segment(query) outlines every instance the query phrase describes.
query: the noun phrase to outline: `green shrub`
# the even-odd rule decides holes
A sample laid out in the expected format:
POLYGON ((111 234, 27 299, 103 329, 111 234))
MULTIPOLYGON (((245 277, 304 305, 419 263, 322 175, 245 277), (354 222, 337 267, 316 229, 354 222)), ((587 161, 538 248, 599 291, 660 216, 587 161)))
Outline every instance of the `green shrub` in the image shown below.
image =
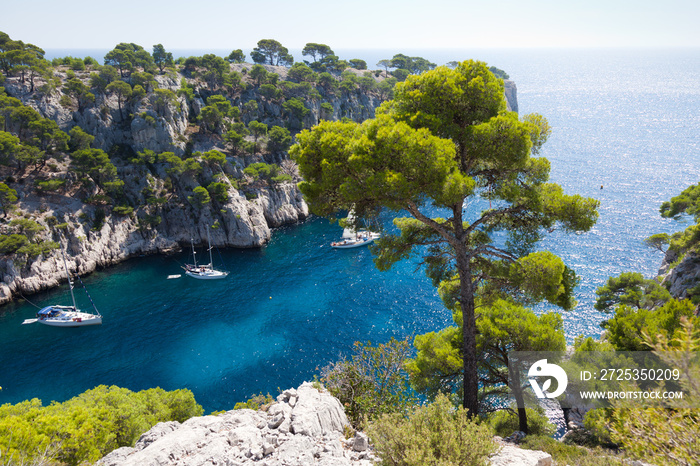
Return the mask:
POLYGON ((247 409, 251 409, 257 411, 262 409, 264 411, 268 407, 275 402, 274 398, 270 394, 264 395, 261 393, 254 396, 244 402, 239 402, 234 405, 234 410, 247 409))
POLYGON ((0 235, 0 253, 7 254, 11 254, 15 252, 29 243, 28 239, 25 235, 17 234, 13 234, 9 235, 0 235))
POLYGON ((135 392, 114 386, 110 387, 101 385, 63 403, 54 403, 44 408, 37 399, 12 405, 8 404, 0 406, 0 448, 3 464, 51 464, 62 463, 74 465, 95 461, 109 452, 122 446, 132 446, 141 434, 157 423, 172 420, 182 422, 189 418, 203 414, 203 408, 196 403, 190 390, 178 390, 167 392, 159 388, 135 392))
POLYGON ((113 209, 113 213, 120 215, 126 216, 131 214, 134 210, 134 208, 130 206, 115 206, 113 209))
POLYGON ((286 174, 281 174, 271 178, 272 183, 280 183, 288 181, 292 181, 292 177, 290 175, 286 174))
POLYGON ((228 185, 224 183, 218 182, 212 182, 207 186, 207 190, 212 197, 216 200, 221 203, 225 203, 229 198, 228 193, 228 185))
POLYGON ((191 196, 188 196, 188 201, 194 206, 200 209, 211 201, 211 198, 207 189, 201 186, 195 187, 191 196))
POLYGON ((66 180, 55 179, 44 181, 37 181, 35 187, 40 192, 54 192, 59 190, 66 184, 66 180))
POLYGON ((364 421, 376 418, 383 413, 403 412, 416 401, 408 382, 408 375, 404 368, 407 359, 411 352, 411 347, 408 340, 397 340, 392 338, 389 342, 375 347, 355 341, 352 357, 331 364, 323 368, 321 381, 333 396, 337 397, 345 407, 346 414, 353 425, 359 428, 364 421))
MULTIPOLYGON (((506 437, 519 430, 519 421, 517 411, 511 410, 499 410, 488 416, 488 422, 495 434, 502 437, 506 437)), ((555 426, 551 424, 546 416, 541 412, 530 408, 526 408, 529 435, 552 435, 555 431, 555 426)))
POLYGON ((39 242, 26 244, 18 249, 17 249, 16 253, 21 254, 25 254, 30 257, 35 257, 40 255, 45 254, 51 251, 59 248, 59 243, 52 241, 41 241, 39 242))
POLYGON ((262 179, 266 181, 271 181, 279 175, 279 167, 275 164, 268 164, 260 162, 261 163, 254 163, 250 165, 243 170, 245 174, 249 175, 255 180, 262 179))
POLYGON ((456 409, 445 395, 439 395, 433 403, 416 408, 406 417, 401 413, 386 414, 369 424, 366 431, 382 464, 398 466, 451 465, 487 465, 489 455, 497 449, 487 425, 479 425, 476 421, 468 419, 467 411, 460 407, 456 409))
POLYGON ((613 451, 599 448, 590 449, 564 443, 548 436, 540 435, 528 435, 520 446, 527 449, 543 451, 550 454, 556 464, 560 465, 583 466, 608 466, 630 464, 626 462, 613 451))

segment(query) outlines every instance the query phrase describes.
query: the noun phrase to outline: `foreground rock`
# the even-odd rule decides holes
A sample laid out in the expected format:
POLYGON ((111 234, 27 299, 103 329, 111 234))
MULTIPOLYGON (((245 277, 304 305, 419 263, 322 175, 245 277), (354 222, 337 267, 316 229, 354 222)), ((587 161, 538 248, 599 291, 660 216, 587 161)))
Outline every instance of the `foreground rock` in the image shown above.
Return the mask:
POLYGON ((497 453, 491 456, 490 461, 491 466, 550 466, 554 464, 550 454, 540 451, 522 449, 512 443, 504 442, 499 436, 494 439, 499 446, 497 453))
POLYGON ((298 388, 285 391, 267 411, 235 410, 218 415, 193 418, 181 424, 176 422, 160 423, 142 436, 133 448, 123 447, 111 453, 97 463, 103 466, 194 465, 264 465, 271 466, 294 465, 319 465, 336 466, 373 464, 374 455, 368 450, 367 439, 360 434, 353 439, 345 440, 343 430, 350 425, 340 402, 329 394, 315 389, 311 383, 305 383, 298 388))
MULTIPOLYGON (((219 415, 193 418, 181 424, 177 422, 161 422, 141 436, 134 447, 123 447, 112 452, 97 462, 98 466, 188 466, 213 465, 242 466, 248 465, 285 466, 323 465, 328 466, 368 466, 378 463, 366 435, 359 432, 347 440, 345 434, 350 425, 340 402, 327 392, 318 390, 310 383, 306 382, 297 389, 287 390, 277 397, 277 402, 263 410, 255 411, 248 409, 229 411, 219 415)), ((496 438, 499 449, 490 459, 491 465, 548 466, 552 464, 551 456, 542 452, 525 450, 496 438)))

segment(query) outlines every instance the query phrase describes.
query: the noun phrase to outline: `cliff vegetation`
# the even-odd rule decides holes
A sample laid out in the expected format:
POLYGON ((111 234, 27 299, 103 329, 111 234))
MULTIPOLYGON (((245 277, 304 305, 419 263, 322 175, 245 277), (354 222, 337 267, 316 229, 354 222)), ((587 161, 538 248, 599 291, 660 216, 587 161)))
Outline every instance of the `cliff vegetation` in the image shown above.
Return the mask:
POLYGON ((175 251, 192 238, 200 244, 209 229, 215 246, 256 247, 266 243, 274 227, 304 219, 309 211, 295 184, 300 180, 295 164, 286 155, 298 132, 323 120, 363 121, 374 116, 374 110, 393 94, 393 86, 408 75, 436 67, 425 59, 398 54, 383 63, 383 70, 369 71, 364 60, 340 60, 328 45, 309 43, 302 52, 308 60, 295 62, 285 47, 275 40, 261 40, 251 55, 254 63, 246 63, 242 51, 235 50, 226 58, 211 54, 176 59, 158 43, 150 53, 138 44, 120 43, 104 57, 103 65, 92 58, 63 57, 47 61, 41 48, 0 33, 0 221, 0 303, 56 285, 64 278, 55 250, 62 244, 67 247, 70 272, 84 274, 135 255, 175 251))

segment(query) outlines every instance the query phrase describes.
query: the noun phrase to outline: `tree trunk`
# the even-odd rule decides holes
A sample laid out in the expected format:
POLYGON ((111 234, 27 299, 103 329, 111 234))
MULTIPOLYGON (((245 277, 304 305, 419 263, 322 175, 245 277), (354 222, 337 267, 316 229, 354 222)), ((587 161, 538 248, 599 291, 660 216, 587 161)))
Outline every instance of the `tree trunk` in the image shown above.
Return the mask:
POLYGON ((521 379, 519 367, 519 361, 517 361, 513 364, 508 363, 509 377, 510 387, 513 393, 516 403, 519 422, 519 430, 528 435, 528 429, 527 416, 524 403, 523 389, 520 380, 521 379))
POLYGON ((455 228, 455 236, 456 242, 455 247, 456 263, 460 279, 460 295, 459 300, 462 312, 463 322, 462 354, 463 362, 463 407, 468 410, 469 418, 478 415, 478 379, 476 345, 476 332, 475 309, 471 269, 467 249, 465 233, 462 226, 462 204, 453 208, 455 228))

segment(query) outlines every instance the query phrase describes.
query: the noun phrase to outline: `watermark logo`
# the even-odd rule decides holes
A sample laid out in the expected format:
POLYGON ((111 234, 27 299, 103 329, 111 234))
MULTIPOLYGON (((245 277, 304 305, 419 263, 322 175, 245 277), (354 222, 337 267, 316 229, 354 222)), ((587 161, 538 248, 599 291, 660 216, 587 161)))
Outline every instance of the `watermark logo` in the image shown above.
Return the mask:
POLYGON ((548 398, 555 398, 564 393, 568 383, 568 378, 566 373, 559 365, 547 363, 547 359, 542 359, 535 362, 529 369, 528 374, 530 384, 536 396, 541 399, 548 398), (548 377, 541 387, 533 377, 548 377), (552 382, 553 377, 557 382, 557 386, 556 390, 552 392, 548 392, 552 382))

